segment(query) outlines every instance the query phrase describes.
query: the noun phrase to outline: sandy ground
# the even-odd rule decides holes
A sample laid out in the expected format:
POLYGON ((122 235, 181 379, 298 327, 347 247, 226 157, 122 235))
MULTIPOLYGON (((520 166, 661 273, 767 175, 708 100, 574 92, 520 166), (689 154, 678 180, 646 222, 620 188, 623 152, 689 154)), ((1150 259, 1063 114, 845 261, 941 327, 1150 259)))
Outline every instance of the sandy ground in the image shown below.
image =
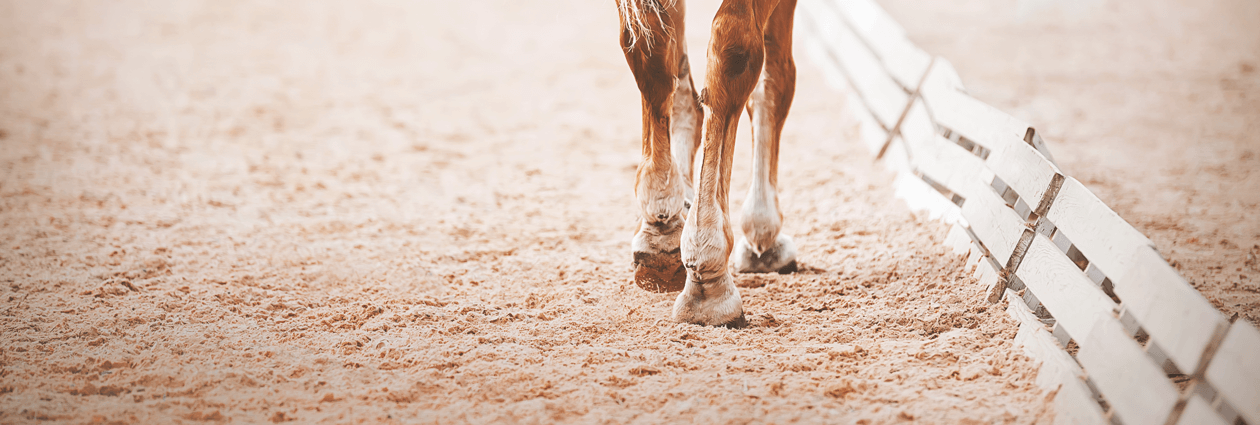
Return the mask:
MULTIPOLYGON (((855 422, 1039 422, 1051 418, 1030 361, 1010 346, 1015 326, 999 306, 980 302, 976 282, 940 245, 946 227, 910 213, 892 197, 891 176, 871 163, 843 100, 805 60, 783 147, 785 227, 802 248, 800 274, 737 276, 752 326, 735 331, 668 323, 671 295, 645 293, 630 284, 629 243, 636 221, 631 182, 639 151, 638 95, 615 42, 616 14, 609 3, 573 0, 544 8, 502 1, 345 4, 212 2, 0 2, 0 332, 0 423, 55 421, 76 423, 249 422, 855 422)), ((1222 208, 1201 201, 1256 187, 1246 159, 1221 153, 1254 139, 1255 84, 1245 100, 1207 101, 1235 114, 1237 141, 1222 135, 1192 150, 1217 157, 1244 185, 1232 184, 1171 148, 1141 149, 1148 161, 1102 162, 1102 158, 1139 144, 1115 121, 1076 127, 1074 117, 1038 116, 1063 163, 1151 236, 1199 283, 1222 308, 1255 316, 1254 283, 1224 278, 1256 274, 1255 220, 1229 218, 1255 207, 1255 189, 1222 208), (1153 164, 1183 174, 1143 190, 1152 173, 1125 164, 1153 164), (1086 129, 1111 135, 1107 149, 1085 152, 1097 137, 1086 129), (1221 236, 1242 227, 1252 236, 1221 236), (1174 197, 1197 193, 1191 206, 1174 197), (1215 270, 1247 261, 1242 271, 1215 270)), ((915 34, 921 45, 954 59, 973 93, 1006 108, 1026 82, 976 64, 945 42, 915 34)), ((691 52, 701 57, 714 2, 691 1, 691 52)), ((736 155, 734 212, 747 186, 749 144, 744 134, 736 155)), ((962 17, 944 24, 904 16, 906 27, 970 24, 962 17)), ((1147 128, 1140 133, 1186 147, 1185 138, 1147 128)), ((1171 117, 1206 128, 1212 123, 1168 112, 1171 117)))
POLYGON ((1139 2, 1091 0, 968 0, 945 2, 889 0, 880 1, 923 49, 951 60, 972 95, 1034 124, 1047 140, 1063 171, 1083 182, 1106 203, 1147 236, 1181 273, 1227 316, 1260 325, 1260 220, 1255 214, 1260 203, 1260 2, 1245 0, 1158 0, 1139 2))

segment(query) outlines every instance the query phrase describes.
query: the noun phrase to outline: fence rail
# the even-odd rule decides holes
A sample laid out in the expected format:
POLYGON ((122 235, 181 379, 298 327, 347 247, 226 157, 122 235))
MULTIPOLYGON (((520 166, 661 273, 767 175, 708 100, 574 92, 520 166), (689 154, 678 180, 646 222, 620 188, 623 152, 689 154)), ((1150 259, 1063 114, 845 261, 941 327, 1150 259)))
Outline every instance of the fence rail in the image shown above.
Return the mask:
POLYGON ((1008 299, 1007 313, 1021 324, 1014 342, 1041 364, 1037 384, 1055 393, 1058 423, 1176 424, 1209 423, 1260 425, 1260 331, 1243 319, 1232 324, 1165 262, 1149 240, 1098 199, 1079 181, 1061 172, 1034 127, 968 95, 951 63, 915 47, 895 20, 871 0, 801 0, 797 21, 798 39, 834 86, 848 87, 861 128, 860 139, 885 166, 896 173, 897 194, 911 206, 953 224, 944 242, 966 257, 990 302, 1008 299))

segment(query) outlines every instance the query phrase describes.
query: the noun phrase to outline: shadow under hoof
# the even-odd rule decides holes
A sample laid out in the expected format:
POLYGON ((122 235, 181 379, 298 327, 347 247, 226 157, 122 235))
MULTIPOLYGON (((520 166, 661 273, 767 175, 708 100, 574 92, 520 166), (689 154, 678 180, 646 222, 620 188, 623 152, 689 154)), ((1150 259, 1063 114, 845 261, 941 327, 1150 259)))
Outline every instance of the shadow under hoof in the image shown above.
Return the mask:
POLYGON ((795 273, 799 270, 797 261, 795 260, 775 271, 779 274, 788 274, 795 273))
POLYGON ((655 253, 647 252, 634 252, 634 280, 637 286, 647 291, 660 293, 681 291, 685 287, 686 281, 686 270, 681 261, 680 250, 676 248, 672 251, 655 253))
POLYGON ((742 238, 737 244, 731 256, 731 261, 737 273, 769 273, 790 274, 798 271, 798 264, 796 260, 796 249, 792 239, 780 234, 774 247, 760 255, 755 254, 746 238, 742 238))
POLYGON ((745 314, 741 313, 738 317, 727 322, 722 324, 717 325, 714 327, 722 327, 730 329, 741 329, 747 327, 749 324, 745 317, 745 314))

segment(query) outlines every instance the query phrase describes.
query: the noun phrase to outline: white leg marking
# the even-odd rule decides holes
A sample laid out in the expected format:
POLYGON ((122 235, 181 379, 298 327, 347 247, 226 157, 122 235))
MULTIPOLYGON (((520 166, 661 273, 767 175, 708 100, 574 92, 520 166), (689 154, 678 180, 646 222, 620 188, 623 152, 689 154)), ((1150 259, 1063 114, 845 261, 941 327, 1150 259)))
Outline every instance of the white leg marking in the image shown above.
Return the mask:
MULTIPOLYGON (((692 211, 688 216, 684 226, 681 241, 682 262, 689 269, 689 275, 695 274, 697 279, 706 282, 726 273, 728 245, 724 229, 726 221, 715 196, 700 194, 692 211)), ((700 156, 705 155, 702 150, 700 156)))
POLYGON ((671 119, 671 151, 679 178, 684 179, 685 198, 688 203, 695 202, 694 181, 686 180, 688 176, 693 176, 694 158, 697 147, 697 135, 701 130, 698 121, 698 115, 693 107, 694 97, 694 89, 690 84, 688 76, 676 77, 676 87, 674 95, 673 115, 671 119))
POLYGON ((635 189, 644 215, 643 219, 648 223, 664 225, 682 214, 684 207, 684 183, 668 157, 663 161, 655 161, 646 157, 640 168, 639 186, 635 189))
POLYGON ((754 158, 752 183, 742 208, 741 227, 745 236, 736 245, 731 255, 732 266, 740 273, 792 272, 796 270, 796 249, 791 237, 781 234, 782 218, 777 201, 777 191, 771 181, 774 142, 774 123, 770 111, 774 108, 767 95, 764 76, 752 94, 751 118, 754 138, 754 158))
POLYGON ((741 227, 754 253, 759 256, 774 247, 778 235, 781 228, 781 219, 777 203, 777 193, 770 181, 770 167, 773 130, 773 123, 769 113, 770 107, 765 91, 764 77, 752 94, 753 102, 751 117, 754 139, 754 150, 753 179, 742 209, 741 227))

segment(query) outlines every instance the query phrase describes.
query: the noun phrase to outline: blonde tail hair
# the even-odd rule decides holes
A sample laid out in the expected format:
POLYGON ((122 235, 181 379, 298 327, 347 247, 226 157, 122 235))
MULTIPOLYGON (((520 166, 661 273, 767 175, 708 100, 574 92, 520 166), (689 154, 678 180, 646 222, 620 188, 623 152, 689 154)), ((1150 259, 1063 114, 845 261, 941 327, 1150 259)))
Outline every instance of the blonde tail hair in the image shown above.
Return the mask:
POLYGON ((649 13, 656 15, 657 20, 661 20, 661 13, 667 7, 673 6, 675 0, 617 0, 619 13, 623 26, 629 34, 630 41, 628 48, 632 48, 641 39, 650 50, 652 42, 652 32, 648 23, 645 19, 649 13), (666 1, 667 5, 662 5, 662 1, 666 1))

